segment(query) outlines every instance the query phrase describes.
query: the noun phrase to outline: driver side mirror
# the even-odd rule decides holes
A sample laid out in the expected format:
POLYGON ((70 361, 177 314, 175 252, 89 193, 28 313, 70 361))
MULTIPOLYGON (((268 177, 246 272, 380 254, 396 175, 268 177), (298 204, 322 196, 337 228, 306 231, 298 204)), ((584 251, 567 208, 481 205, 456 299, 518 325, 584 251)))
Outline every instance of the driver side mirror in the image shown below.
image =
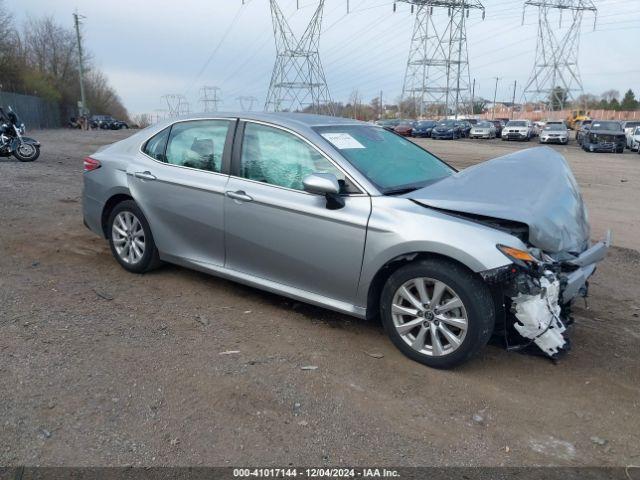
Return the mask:
POLYGON ((323 195, 326 197, 326 208, 330 210, 335 210, 343 208, 345 205, 344 199, 340 195, 340 186, 336 177, 336 176, 330 173, 313 173, 303 179, 304 190, 309 193, 323 195))

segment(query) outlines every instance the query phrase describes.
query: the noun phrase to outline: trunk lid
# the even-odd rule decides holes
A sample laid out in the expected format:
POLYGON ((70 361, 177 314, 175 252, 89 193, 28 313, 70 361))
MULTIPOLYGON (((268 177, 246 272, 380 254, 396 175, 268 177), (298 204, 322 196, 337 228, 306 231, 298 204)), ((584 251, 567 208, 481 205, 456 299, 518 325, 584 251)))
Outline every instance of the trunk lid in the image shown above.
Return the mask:
POLYGON ((587 212, 576 181, 565 159, 551 148, 539 147, 525 150, 493 159, 466 169, 426 187, 403 195, 425 206, 444 210, 524 223, 529 227, 529 242, 534 246, 550 253, 566 252, 580 253, 589 247, 590 229, 587 212))

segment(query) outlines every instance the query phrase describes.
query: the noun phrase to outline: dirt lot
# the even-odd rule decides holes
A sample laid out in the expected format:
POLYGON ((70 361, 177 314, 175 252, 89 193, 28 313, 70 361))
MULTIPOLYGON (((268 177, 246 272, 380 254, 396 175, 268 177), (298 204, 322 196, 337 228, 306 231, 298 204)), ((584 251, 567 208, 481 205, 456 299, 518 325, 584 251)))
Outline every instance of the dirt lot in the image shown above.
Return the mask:
MULTIPOLYGON (((559 148, 573 166, 591 211, 595 238, 613 227, 616 247, 593 279, 589 309, 577 307, 573 351, 556 366, 546 359, 507 352, 490 345, 478 359, 454 371, 436 371, 407 360, 386 340, 381 327, 173 266, 142 276, 129 275, 112 259, 106 243, 83 227, 80 202, 82 157, 128 133, 48 131, 32 133, 45 145, 41 159, 30 165, 2 158, 0 170, 0 465, 370 465, 640 465, 640 213, 640 155, 585 154, 573 146, 559 148)), ((495 141, 424 141, 434 152, 461 168, 516 149, 536 146, 495 141)))

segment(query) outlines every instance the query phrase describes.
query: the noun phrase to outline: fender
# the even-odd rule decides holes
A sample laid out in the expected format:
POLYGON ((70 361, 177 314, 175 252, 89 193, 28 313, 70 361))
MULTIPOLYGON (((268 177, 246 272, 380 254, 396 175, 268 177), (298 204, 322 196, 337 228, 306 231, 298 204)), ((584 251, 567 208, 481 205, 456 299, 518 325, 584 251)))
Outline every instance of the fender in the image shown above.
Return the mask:
POLYGON ((10 146, 12 150, 15 150, 19 144, 24 143, 33 145, 38 147, 42 144, 36 140, 32 138, 28 137, 23 137, 20 139, 21 138, 13 137, 10 142, 10 146))

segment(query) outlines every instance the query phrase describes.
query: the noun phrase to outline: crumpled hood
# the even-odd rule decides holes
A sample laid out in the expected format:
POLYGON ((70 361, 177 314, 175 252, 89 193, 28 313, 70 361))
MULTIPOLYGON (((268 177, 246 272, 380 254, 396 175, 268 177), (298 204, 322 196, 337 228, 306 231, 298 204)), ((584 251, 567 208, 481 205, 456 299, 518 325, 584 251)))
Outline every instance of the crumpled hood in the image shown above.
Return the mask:
POLYGON ((409 193, 403 196, 428 207, 524 223, 529 226, 529 243, 549 253, 567 252, 578 253, 589 247, 590 229, 587 213, 576 181, 565 159, 550 147, 538 147, 499 157, 466 169, 426 187, 409 193))

